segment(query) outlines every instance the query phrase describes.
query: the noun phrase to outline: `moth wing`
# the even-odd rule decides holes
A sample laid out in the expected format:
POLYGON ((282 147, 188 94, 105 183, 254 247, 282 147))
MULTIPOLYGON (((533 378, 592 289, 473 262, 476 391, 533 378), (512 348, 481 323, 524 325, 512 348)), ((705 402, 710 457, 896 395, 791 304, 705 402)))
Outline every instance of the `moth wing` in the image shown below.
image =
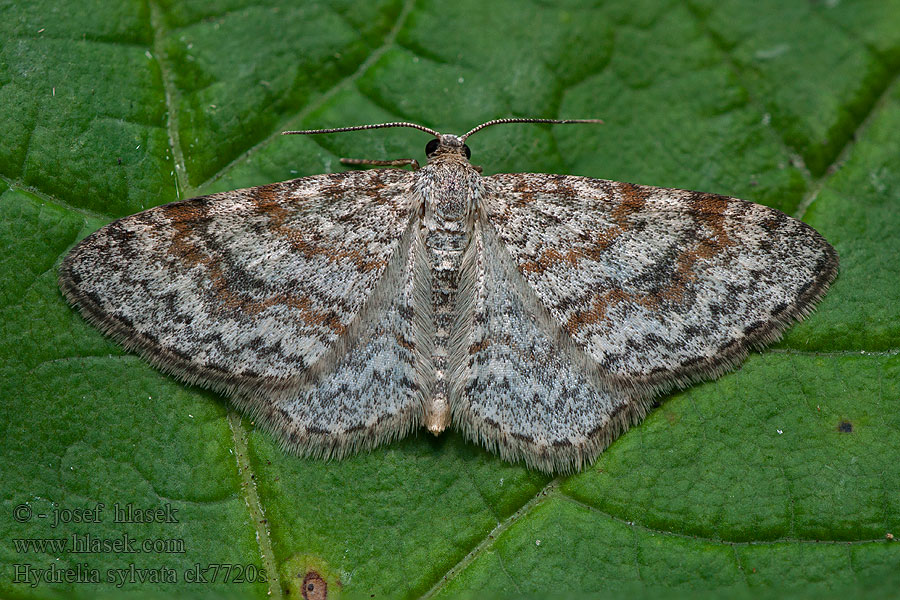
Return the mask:
POLYGON ((590 463, 631 421, 644 417, 646 403, 631 401, 623 390, 593 382, 583 368, 572 359, 542 318, 541 310, 523 290, 525 283, 517 272, 516 265, 492 226, 478 221, 462 269, 464 275, 460 295, 465 300, 463 337, 457 350, 456 384, 451 395, 452 420, 465 436, 510 460, 524 460, 530 467, 549 472, 577 470, 590 463))
POLYGON ((290 448, 307 454, 338 455, 402 435, 420 421, 421 404, 415 384, 414 349, 407 295, 398 292, 409 278, 413 217, 410 173, 398 170, 368 170, 317 176, 175 202, 115 221, 85 239, 64 258, 58 274, 62 293, 96 326, 156 366, 182 380, 222 392, 278 434, 290 448), (386 376, 397 376, 395 394, 388 399, 373 394, 386 376))
POLYGON ((839 260, 833 248, 811 227, 772 208, 725 196, 570 176, 525 173, 489 176, 485 215, 515 263, 526 292, 549 317, 549 326, 559 340, 596 380, 608 386, 627 388, 634 397, 645 397, 692 381, 715 377, 737 365, 754 348, 776 340, 789 325, 809 313, 836 276, 839 260))

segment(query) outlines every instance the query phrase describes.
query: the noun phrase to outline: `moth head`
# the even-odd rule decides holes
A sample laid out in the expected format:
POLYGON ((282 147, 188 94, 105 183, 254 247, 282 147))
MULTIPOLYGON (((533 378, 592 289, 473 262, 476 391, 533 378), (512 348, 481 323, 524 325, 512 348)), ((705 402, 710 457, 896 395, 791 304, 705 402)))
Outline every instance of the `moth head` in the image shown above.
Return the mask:
POLYGON ((450 134, 440 134, 439 136, 429 141, 425 148, 426 156, 430 159, 438 155, 454 154, 463 156, 468 160, 471 156, 471 152, 469 148, 460 137, 450 134))

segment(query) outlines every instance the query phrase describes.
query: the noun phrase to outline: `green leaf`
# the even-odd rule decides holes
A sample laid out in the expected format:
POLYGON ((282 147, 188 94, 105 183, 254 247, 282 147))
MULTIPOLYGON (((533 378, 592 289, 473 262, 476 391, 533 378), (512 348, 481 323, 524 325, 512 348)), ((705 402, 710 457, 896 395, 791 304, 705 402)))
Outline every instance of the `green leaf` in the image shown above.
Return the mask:
POLYGON ((890 594, 899 583, 900 545, 886 538, 900 534, 900 64, 900 2, 654 1, 523 3, 376 1, 327 3, 145 0, 53 2, 0 2, 0 450, 3 460, 0 494, 0 597, 25 598, 118 596, 126 591, 197 597, 298 598, 306 575, 314 571, 332 598, 629 595, 642 598, 727 593, 752 597, 890 594), (775 206, 814 225, 839 250, 842 273, 816 312, 771 349, 754 355, 736 372, 660 399, 660 407, 610 447, 594 466, 577 475, 553 479, 504 462, 452 433, 434 439, 424 433, 340 463, 300 459, 284 453, 272 437, 232 411, 222 397, 178 383, 107 340, 65 304, 56 286, 56 266, 72 245, 110 220, 180 198, 341 169, 338 157, 421 158, 427 137, 411 129, 283 138, 280 130, 409 119, 451 133, 499 116, 601 117, 605 126, 492 127, 471 140, 474 161, 488 172, 556 172, 716 192, 775 206), (73 540, 151 541, 148 551, 128 553, 121 546, 73 554, 73 540), (117 508, 160 509, 168 522, 115 523, 117 508))

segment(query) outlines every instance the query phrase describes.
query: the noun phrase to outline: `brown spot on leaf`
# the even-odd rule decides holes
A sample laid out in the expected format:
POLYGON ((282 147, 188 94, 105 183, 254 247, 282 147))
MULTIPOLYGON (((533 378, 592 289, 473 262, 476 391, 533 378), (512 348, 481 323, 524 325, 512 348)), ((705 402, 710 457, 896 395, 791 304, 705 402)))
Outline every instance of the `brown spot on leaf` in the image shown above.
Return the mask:
POLYGON ((301 589, 302 595, 305 600, 324 600, 328 598, 327 583, 318 572, 310 569, 305 575, 301 589))

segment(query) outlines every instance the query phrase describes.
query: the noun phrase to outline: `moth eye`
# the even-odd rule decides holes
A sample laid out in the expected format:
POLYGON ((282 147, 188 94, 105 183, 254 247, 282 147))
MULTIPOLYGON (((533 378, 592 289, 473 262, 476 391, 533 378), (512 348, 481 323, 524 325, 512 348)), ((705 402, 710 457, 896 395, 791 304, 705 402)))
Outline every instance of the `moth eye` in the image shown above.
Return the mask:
POLYGON ((467 159, 471 158, 471 153, 470 149, 467 145, 463 144, 463 147, 465 155, 467 159))
POLYGON ((440 144, 439 140, 436 138, 428 142, 425 149, 426 156, 430 156, 436 151, 440 144))

